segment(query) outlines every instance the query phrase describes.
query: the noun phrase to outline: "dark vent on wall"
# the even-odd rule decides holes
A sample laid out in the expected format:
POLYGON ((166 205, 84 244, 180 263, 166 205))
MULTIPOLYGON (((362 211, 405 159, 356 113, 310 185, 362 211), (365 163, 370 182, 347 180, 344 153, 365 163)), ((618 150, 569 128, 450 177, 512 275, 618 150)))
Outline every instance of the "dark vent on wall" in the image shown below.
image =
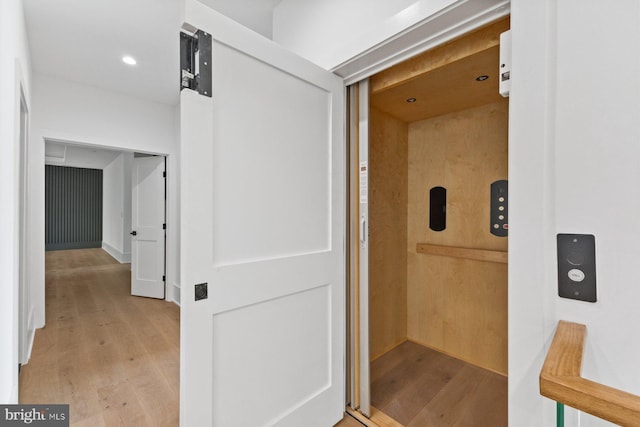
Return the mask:
POLYGON ((102 241, 102 212, 103 174, 102 170, 46 165, 45 174, 45 250, 75 249, 101 247, 102 241))

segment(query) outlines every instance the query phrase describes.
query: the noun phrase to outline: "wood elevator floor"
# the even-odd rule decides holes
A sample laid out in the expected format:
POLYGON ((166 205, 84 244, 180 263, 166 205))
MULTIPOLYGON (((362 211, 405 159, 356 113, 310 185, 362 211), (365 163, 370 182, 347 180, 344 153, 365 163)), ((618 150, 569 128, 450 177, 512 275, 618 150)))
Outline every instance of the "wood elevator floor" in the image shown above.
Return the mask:
POLYGON ((407 341, 375 360, 371 364, 371 405, 407 427, 494 427, 507 426, 507 378, 414 343, 407 341))
POLYGON ((165 301, 130 296, 130 265, 119 263, 100 248, 46 252, 46 327, 37 331, 30 362, 22 367, 20 378, 20 403, 40 404, 70 403, 70 426, 179 426, 179 306, 165 301))

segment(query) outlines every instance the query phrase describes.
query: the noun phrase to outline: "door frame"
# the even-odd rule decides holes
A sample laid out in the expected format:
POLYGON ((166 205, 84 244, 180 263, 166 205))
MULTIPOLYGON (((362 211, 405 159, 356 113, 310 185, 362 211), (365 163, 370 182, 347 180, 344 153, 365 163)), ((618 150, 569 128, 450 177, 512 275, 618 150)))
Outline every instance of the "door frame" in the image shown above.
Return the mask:
MULTIPOLYGON (((363 202, 360 192, 364 188, 368 190, 369 102, 369 93, 363 94, 363 90, 369 90, 369 78, 374 75, 454 39, 461 37, 510 14, 509 0, 486 13, 475 17, 458 26, 454 25, 444 32, 425 36, 423 40, 408 48, 379 57, 380 53, 391 40, 370 49, 366 52, 336 67, 332 71, 339 75, 343 75, 347 93, 347 130, 346 149, 348 155, 346 165, 348 169, 345 174, 349 179, 347 184, 346 201, 347 210, 346 214, 347 270, 347 328, 346 361, 347 411, 362 422, 371 427, 379 426, 371 417, 370 398, 370 383, 363 384, 364 380, 369 382, 368 355, 362 353, 369 350, 369 323, 368 286, 361 286, 361 281, 368 283, 368 272, 362 270, 368 267, 368 254, 362 266, 362 248, 368 253, 368 235, 364 244, 361 235, 369 231, 368 200, 363 202), (367 160, 367 171, 362 184, 359 171, 360 159, 363 154, 367 160), (367 365, 367 369, 363 369, 363 365, 367 365), (371 66, 361 65, 371 63, 371 66)), ((420 25, 403 33, 400 37, 410 37, 416 34, 423 34, 428 20, 420 25)))
POLYGON ((371 416, 370 401, 369 338, 369 288, 360 284, 369 283, 369 235, 368 188, 369 132, 369 82, 367 78, 348 87, 348 121, 347 126, 349 130, 346 146, 348 157, 346 176, 350 177, 346 194, 348 210, 347 217, 348 246, 346 251, 348 270, 346 283, 348 298, 347 312, 349 339, 346 347, 349 353, 348 362, 349 371, 346 383, 348 388, 348 404, 352 409, 356 409, 366 416, 371 416))
POLYGON ((33 317, 33 310, 31 304, 31 287, 29 263, 29 251, 30 247, 28 227, 29 221, 29 199, 28 195, 29 183, 29 170, 28 166, 29 152, 29 146, 30 112, 23 82, 20 77, 19 88, 19 160, 18 166, 19 179, 18 234, 19 232, 18 271, 19 300, 18 309, 18 363, 22 365, 28 362, 35 333, 33 317))
MULTIPOLYGON (((137 153, 153 156, 162 156, 165 160, 166 179, 165 184, 165 221, 167 225, 167 230, 174 227, 178 227, 179 223, 177 218, 171 218, 170 211, 171 213, 170 196, 170 186, 167 184, 171 174, 169 158, 172 156, 166 153, 141 150, 126 145, 122 146, 107 144, 97 144, 89 142, 81 142, 80 138, 67 137, 61 138, 44 135, 42 139, 45 145, 47 141, 51 142, 87 148, 91 148, 122 152, 137 153)), ((179 305, 179 290, 170 289, 168 280, 165 280, 165 295, 164 300, 173 302, 179 305)), ((165 269, 165 276, 169 278, 169 271, 170 267, 167 240, 168 233, 165 232, 165 257, 164 267, 165 269)))

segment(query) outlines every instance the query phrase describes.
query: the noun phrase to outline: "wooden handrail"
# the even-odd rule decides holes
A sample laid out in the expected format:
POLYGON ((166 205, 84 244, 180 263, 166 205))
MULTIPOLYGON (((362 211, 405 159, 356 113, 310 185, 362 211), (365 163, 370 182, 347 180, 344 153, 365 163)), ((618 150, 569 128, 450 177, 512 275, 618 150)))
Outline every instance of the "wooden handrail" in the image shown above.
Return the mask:
POLYGON ((502 263, 508 263, 508 256, 507 252, 499 251, 470 248, 436 245, 424 243, 417 243, 416 248, 417 253, 458 258, 469 259, 479 261, 502 263))
POLYGON ((640 426, 640 396, 629 393, 588 380, 581 377, 582 360, 586 331, 586 327, 580 324, 563 321, 559 321, 556 332, 548 352, 540 374, 540 393, 544 396, 582 411, 623 426, 640 426))

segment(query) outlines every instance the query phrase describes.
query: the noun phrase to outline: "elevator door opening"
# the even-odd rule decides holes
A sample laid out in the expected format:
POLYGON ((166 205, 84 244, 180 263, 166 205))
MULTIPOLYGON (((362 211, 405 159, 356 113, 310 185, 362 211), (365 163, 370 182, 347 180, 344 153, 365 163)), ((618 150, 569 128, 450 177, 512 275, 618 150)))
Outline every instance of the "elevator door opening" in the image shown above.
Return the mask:
POLYGON ((350 186, 359 200, 352 201, 353 254, 351 271, 360 273, 350 281, 357 291, 351 294, 352 308, 359 316, 359 324, 353 327, 353 352, 362 356, 351 364, 351 372, 359 375, 352 381, 351 406, 380 424, 407 426, 487 425, 498 426, 507 424, 507 291, 508 193, 501 195, 502 223, 494 224, 491 217, 491 184, 508 180, 508 100, 498 93, 499 35, 510 27, 508 18, 489 25, 382 72, 359 85, 358 108, 351 110, 359 129, 350 133, 358 148, 351 151, 351 168, 358 167, 357 185, 350 186), (443 209, 445 223, 430 229, 430 209, 443 209), (446 198, 435 205, 429 195, 446 192, 446 198), (495 234, 496 224, 504 232, 495 234))

